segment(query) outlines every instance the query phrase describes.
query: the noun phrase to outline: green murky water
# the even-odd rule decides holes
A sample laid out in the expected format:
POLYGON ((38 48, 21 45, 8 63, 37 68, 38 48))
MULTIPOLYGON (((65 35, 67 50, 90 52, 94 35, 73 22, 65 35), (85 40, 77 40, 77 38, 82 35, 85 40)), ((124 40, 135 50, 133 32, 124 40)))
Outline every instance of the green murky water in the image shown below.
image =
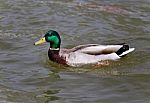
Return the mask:
POLYGON ((0 0, 0 103, 150 103, 150 47, 150 1, 148 0, 99 0, 46 0, 0 0), (47 55, 47 50, 50 45, 44 45, 37 47, 33 46, 33 42, 40 38, 44 32, 50 29, 57 30, 61 35, 63 43, 62 42, 62 47, 71 47, 80 44, 93 43, 106 44, 126 42, 137 49, 135 51, 124 58, 113 62, 108 66, 96 68, 87 66, 80 68, 65 67, 49 61, 47 55))

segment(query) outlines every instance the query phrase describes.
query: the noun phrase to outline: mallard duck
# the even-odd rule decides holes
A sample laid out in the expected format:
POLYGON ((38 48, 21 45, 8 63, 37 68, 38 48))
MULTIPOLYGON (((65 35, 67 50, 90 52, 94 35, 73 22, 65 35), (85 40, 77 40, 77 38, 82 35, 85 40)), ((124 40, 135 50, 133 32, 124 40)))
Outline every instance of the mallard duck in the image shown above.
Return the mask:
POLYGON ((61 39, 59 34, 56 31, 52 30, 48 30, 50 31, 46 32, 45 36, 38 41, 34 43, 34 45, 38 45, 46 42, 50 43, 50 47, 48 51, 48 55, 50 60, 56 62, 60 64, 63 64, 76 67, 77 66, 79 66, 87 64, 96 64, 106 60, 116 60, 122 57, 123 57, 129 53, 135 50, 133 49, 135 48, 129 48, 129 45, 125 44, 109 45, 90 44, 82 45, 77 46, 70 49, 66 49, 60 48, 61 43, 61 39))

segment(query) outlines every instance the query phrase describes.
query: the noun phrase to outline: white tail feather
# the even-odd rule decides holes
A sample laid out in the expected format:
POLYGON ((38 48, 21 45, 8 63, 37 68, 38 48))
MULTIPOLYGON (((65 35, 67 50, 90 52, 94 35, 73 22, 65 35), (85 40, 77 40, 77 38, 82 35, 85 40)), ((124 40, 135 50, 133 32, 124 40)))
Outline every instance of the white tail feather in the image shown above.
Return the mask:
POLYGON ((126 51, 119 55, 120 57, 123 56, 124 56, 129 53, 135 50, 135 48, 128 48, 130 49, 126 51))

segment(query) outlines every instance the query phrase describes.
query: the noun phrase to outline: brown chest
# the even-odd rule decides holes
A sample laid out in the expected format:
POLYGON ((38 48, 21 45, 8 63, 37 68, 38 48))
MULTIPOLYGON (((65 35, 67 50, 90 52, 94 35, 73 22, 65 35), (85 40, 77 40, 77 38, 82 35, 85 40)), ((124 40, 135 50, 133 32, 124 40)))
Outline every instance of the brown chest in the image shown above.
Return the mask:
POLYGON ((66 62, 65 58, 59 55, 59 50, 49 50, 48 53, 49 59, 52 61, 56 62, 60 64, 66 64, 66 62))

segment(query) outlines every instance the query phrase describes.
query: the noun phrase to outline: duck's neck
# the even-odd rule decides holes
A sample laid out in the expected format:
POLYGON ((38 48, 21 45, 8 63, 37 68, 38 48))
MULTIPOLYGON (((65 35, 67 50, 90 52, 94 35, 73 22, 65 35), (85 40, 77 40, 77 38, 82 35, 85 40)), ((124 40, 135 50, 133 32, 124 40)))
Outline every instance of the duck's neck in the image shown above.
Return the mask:
POLYGON ((61 49, 59 48, 51 48, 50 46, 49 50, 52 51, 59 51, 61 49))
POLYGON ((50 39, 50 49, 51 49, 55 50, 56 48, 56 50, 59 49, 61 44, 61 40, 60 37, 56 36, 52 36, 48 39, 50 39))
POLYGON ((55 50, 59 50, 60 48, 60 44, 51 42, 50 44, 50 48, 48 49, 55 50))

